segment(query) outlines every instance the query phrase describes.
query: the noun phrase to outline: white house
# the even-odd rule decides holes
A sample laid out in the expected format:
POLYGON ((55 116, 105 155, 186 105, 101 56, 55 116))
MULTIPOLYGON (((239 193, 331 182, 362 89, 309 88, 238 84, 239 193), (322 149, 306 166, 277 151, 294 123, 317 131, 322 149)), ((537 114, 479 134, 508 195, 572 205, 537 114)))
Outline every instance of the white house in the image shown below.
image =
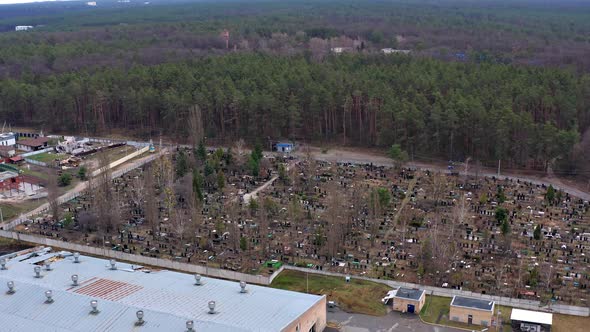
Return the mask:
POLYGON ((15 31, 25 31, 31 29, 33 29, 33 26, 15 26, 15 31))
POLYGON ((10 132, 8 133, 4 133, 0 134, 0 146, 14 146, 16 143, 16 136, 14 133, 10 132))
POLYGON ((385 48, 381 50, 382 53, 387 54, 396 54, 394 53, 408 54, 412 51, 408 50, 401 50, 390 48, 385 48))

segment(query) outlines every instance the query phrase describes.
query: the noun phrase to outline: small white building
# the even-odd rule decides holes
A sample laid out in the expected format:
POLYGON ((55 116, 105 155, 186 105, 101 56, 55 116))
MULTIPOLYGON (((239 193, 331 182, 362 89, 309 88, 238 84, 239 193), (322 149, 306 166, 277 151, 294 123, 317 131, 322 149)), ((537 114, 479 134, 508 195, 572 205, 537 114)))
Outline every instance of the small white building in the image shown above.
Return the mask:
POLYGON ((98 4, 94 1, 90 2, 85 3, 89 6, 95 6, 98 4))
POLYGON ((412 51, 408 50, 402 50, 390 48, 385 48, 381 50, 382 53, 387 54, 394 54, 398 53, 403 54, 408 54, 412 51))
POLYGON ((31 26, 15 26, 15 31, 25 31, 31 29, 35 28, 32 26, 31 26))
POLYGON ((514 331, 541 332, 547 332, 551 331, 552 325, 552 313, 534 311, 518 309, 514 308, 511 313, 511 324, 514 331))
POLYGON ((14 133, 10 132, 8 133, 4 133, 0 134, 0 146, 14 146, 16 143, 16 136, 14 133))
POLYGON ((332 49, 331 47, 331 52, 334 53, 339 54, 344 52, 344 48, 342 47, 333 47, 332 49))

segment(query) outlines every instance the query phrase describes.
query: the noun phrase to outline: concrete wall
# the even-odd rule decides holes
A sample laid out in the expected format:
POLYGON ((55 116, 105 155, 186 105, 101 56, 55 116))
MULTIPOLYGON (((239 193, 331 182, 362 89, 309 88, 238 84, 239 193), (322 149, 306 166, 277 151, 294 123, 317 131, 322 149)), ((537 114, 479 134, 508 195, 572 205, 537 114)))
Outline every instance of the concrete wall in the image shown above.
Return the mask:
POLYGON ((41 150, 35 151, 30 152, 21 154, 21 155, 23 158, 31 156, 48 152, 53 152, 54 150, 54 148, 53 147, 49 147, 41 150))
POLYGON ((414 305, 415 309, 414 313, 419 314, 421 310, 424 305, 426 296, 424 294, 420 300, 416 300, 401 298, 394 297, 392 300, 393 300, 393 304, 392 306, 393 310, 403 312, 407 312, 408 304, 413 305, 414 305))
POLYGON ((8 231, 0 230, 0 236, 26 242, 33 243, 45 246, 59 248, 74 252, 78 252, 90 255, 111 258, 118 260, 131 262, 151 266, 191 273, 196 273, 212 277, 240 281, 262 285, 268 285, 269 281, 268 277, 260 275, 252 275, 238 272, 179 262, 166 259, 156 258, 126 253, 105 248, 99 248, 56 240, 39 236, 8 231))
POLYGON ((472 324, 478 325, 489 326, 491 325, 493 315, 493 311, 486 311, 474 309, 452 306, 450 306, 449 318, 450 320, 464 323, 468 323, 468 316, 471 315, 473 316, 472 324))
POLYGON ((314 326, 314 331, 320 332, 324 330, 326 326, 327 322, 327 302, 325 294, 319 301, 310 308, 302 315, 296 319, 289 325, 285 328, 280 331, 285 332, 309 332, 314 326))

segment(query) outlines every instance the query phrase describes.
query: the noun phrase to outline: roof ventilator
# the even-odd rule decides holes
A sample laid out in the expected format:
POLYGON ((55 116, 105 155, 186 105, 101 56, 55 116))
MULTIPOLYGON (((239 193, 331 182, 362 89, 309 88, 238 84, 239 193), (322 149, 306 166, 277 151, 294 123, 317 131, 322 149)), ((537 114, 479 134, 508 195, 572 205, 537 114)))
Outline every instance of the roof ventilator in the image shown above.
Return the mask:
POLYGON ((196 274, 194 275, 195 281, 195 285, 199 286, 202 285, 201 279, 201 275, 200 274, 196 274))
POLYGON ((92 300, 90 303, 92 309, 90 313, 90 314, 94 315, 97 315, 100 311, 98 309, 98 304, 97 300, 92 300))
POLYGON ((8 289, 7 294, 9 294, 10 295, 15 293, 15 285, 13 281, 8 281, 7 284, 8 289))
POLYGON ((72 285, 74 286, 78 286, 79 285, 78 282, 79 278, 77 274, 75 274, 71 276, 71 279, 73 283, 72 285))
POLYGON ((138 310, 136 313, 137 321, 135 322, 135 326, 141 326, 145 324, 144 316, 144 312, 142 310, 138 310))
POLYGON ((214 301, 210 301, 208 302, 209 314, 214 314, 216 313, 215 309, 216 305, 216 302, 214 301))
POLYGON ((45 262, 45 267, 46 271, 51 271, 52 269, 51 267, 51 263, 49 262, 45 262))
POLYGON ((117 262, 113 259, 111 259, 110 262, 111 267, 110 270, 117 270, 116 263, 117 262))
POLYGON ((195 332, 194 327, 194 321, 192 320, 188 320, 186 323, 186 328, 187 328, 186 332, 195 332))
POLYGON ((35 274, 35 278, 42 278, 41 271, 41 267, 39 266, 35 266, 34 269, 35 274))
POLYGON ((240 293, 247 293, 246 287, 247 285, 245 281, 240 281, 240 289, 241 287, 240 293))
POLYGON ((0 259, 0 270, 6 270, 7 268, 6 269, 6 264, 7 262, 5 258, 1 258, 3 259, 0 259))
POLYGON ((50 304, 54 302, 54 301, 52 297, 52 292, 51 290, 47 290, 46 292, 45 290, 45 295, 47 299, 46 299, 45 303, 50 304))
POLYGON ((79 257, 80 259, 80 254, 79 252, 75 252, 73 255, 74 259, 74 263, 80 263, 79 257))

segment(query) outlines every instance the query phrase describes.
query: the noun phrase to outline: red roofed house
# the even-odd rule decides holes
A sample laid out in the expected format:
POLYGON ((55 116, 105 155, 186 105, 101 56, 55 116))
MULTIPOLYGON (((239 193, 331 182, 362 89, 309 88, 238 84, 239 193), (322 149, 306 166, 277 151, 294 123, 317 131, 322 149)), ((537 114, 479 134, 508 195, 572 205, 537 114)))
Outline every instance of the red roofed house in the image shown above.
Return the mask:
POLYGON ((12 157, 8 159, 9 161, 9 163, 16 164, 20 163, 24 161, 24 158, 22 156, 18 155, 13 157, 12 157))
POLYGON ((31 151, 35 151, 40 150, 47 147, 49 139, 45 137, 39 137, 37 138, 17 141, 16 146, 17 149, 29 152, 31 151))

